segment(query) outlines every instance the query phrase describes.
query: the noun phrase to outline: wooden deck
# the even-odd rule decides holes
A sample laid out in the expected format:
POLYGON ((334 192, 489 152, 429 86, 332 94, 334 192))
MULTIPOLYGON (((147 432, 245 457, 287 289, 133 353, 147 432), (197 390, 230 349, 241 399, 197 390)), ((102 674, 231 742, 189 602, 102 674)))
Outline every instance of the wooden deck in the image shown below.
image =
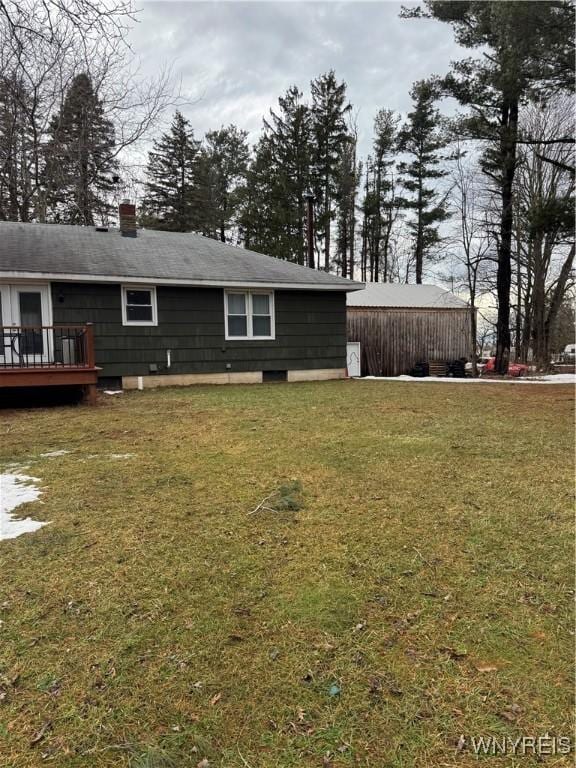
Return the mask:
POLYGON ((96 400, 96 387, 99 368, 95 364, 93 329, 90 324, 70 326, 12 326, 0 327, 0 388, 13 388, 59 386, 82 386, 85 401, 93 405, 96 400))

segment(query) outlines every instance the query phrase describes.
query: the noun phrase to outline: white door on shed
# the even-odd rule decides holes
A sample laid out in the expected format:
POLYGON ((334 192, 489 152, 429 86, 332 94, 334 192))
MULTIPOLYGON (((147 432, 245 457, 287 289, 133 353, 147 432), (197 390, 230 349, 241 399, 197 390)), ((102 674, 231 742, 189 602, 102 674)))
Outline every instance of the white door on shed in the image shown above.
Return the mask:
POLYGON ((347 342, 347 365, 348 375, 351 377, 361 377, 360 356, 360 342, 347 342))

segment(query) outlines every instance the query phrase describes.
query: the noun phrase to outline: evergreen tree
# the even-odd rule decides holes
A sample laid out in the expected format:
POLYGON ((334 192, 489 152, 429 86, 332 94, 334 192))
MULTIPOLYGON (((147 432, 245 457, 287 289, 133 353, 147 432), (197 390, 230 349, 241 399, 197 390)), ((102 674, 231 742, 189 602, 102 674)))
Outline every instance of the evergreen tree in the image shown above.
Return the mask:
POLYGON ((313 171, 317 210, 317 236, 323 241, 324 257, 324 269, 328 272, 330 265, 330 249, 331 227, 334 216, 334 203, 337 192, 338 176, 338 168, 344 148, 347 144, 349 139, 346 123, 346 117, 352 106, 346 102, 346 84, 337 82, 335 74, 332 70, 326 74, 320 76, 311 83, 312 110, 312 127, 314 140, 313 171))
POLYGON ((302 101, 302 93, 293 85, 279 101, 279 110, 271 110, 269 119, 264 120, 264 132, 256 149, 255 158, 248 176, 246 209, 243 218, 246 243, 251 242, 249 246, 283 259, 287 259, 301 264, 305 264, 305 206, 303 195, 310 185, 311 129, 311 118, 309 108, 302 101))
POLYGON ((273 166, 269 169, 273 178, 272 199, 276 202, 279 243, 285 258, 301 264, 305 264, 305 210, 304 193, 310 185, 311 139, 311 117, 309 107, 302 102, 302 94, 296 86, 291 86, 283 97, 279 97, 279 110, 277 114, 271 109, 269 121, 264 121, 265 128, 270 140, 273 166))
POLYGON ((112 175, 118 166, 114 156, 115 141, 113 124, 105 117, 103 105, 94 88, 89 74, 83 73, 76 76, 72 82, 59 112, 51 121, 46 152, 46 168, 45 173, 47 202, 50 216, 54 221, 72 224, 94 225, 95 217, 105 222, 112 207, 107 197, 114 187, 112 175))
POLYGON ((403 12, 408 16, 430 16, 451 25, 458 43, 466 48, 481 50, 481 56, 455 62, 444 80, 445 91, 471 110, 469 118, 461 124, 461 129, 469 137, 489 142, 484 159, 484 170, 495 185, 499 199, 499 215, 497 289, 498 307, 496 357, 496 371, 506 373, 511 345, 510 322, 510 305, 514 199, 514 179, 518 162, 519 112, 528 97, 537 94, 544 98, 555 92, 574 89, 574 4, 568 0, 550 0, 538 2, 463 0, 459 3, 448 0, 425 0, 429 13, 425 14, 418 8, 403 12))
POLYGON ((217 130, 208 132, 205 137, 205 142, 198 159, 198 192, 203 234, 219 239, 224 243, 230 236, 230 230, 238 224, 237 219, 245 191, 247 170, 250 152, 247 141, 247 132, 240 130, 233 125, 217 130))
POLYGON ((200 229, 201 221, 197 179, 200 142, 196 141, 190 123, 178 110, 174 116, 169 132, 164 134, 154 144, 153 150, 149 152, 148 166, 146 172, 148 179, 145 185, 146 190, 142 203, 142 222, 149 227, 163 230, 185 232, 200 229))
POLYGON ((410 93, 413 100, 413 111, 408 114, 408 118, 399 135, 399 149, 408 156, 409 160, 399 163, 398 168, 403 177, 402 184, 411 195, 405 202, 405 207, 414 212, 413 217, 408 223, 414 244, 414 259, 417 283, 422 283, 424 261, 429 258, 434 247, 440 240, 438 225, 449 217, 446 197, 438 193, 432 182, 447 175, 447 171, 438 167, 443 159, 440 152, 448 143, 442 131, 440 114, 434 105, 437 95, 434 87, 428 80, 415 83, 410 93))
POLYGON ((273 153, 270 139, 267 135, 263 134, 256 145, 253 158, 248 167, 245 194, 239 220, 243 242, 246 248, 281 257, 275 250, 277 224, 275 207, 272 203, 273 185, 273 178, 270 171, 273 166, 273 153))
POLYGON ((374 126, 374 175, 373 208, 374 218, 372 243, 373 255, 372 261, 373 267, 372 279, 377 282, 382 278, 385 283, 389 276, 389 251, 392 228, 398 213, 398 203, 392 169, 394 165, 395 155, 397 148, 398 117, 392 110, 382 109, 376 115, 374 126))
POLYGON ((5 75, 0 78, 0 220, 21 221, 30 221, 32 214, 32 200, 35 190, 33 176, 35 155, 34 150, 34 136, 28 119, 32 106, 32 100, 22 81, 15 76, 5 75))
POLYGON ((359 171, 360 177, 363 181, 362 185, 363 189, 362 201, 360 207, 360 212, 362 217, 361 234, 360 268, 361 272, 360 278, 362 282, 366 282, 373 277, 368 270, 369 248, 368 244, 369 240, 370 221, 373 214, 373 197, 371 185, 371 175, 372 159, 369 155, 364 163, 360 163, 359 171))
POLYGON ((352 136, 344 148, 338 167, 336 200, 337 206, 337 251, 336 262, 343 277, 354 278, 355 243, 356 231, 356 199, 359 181, 359 171, 356 159, 356 137, 352 136))

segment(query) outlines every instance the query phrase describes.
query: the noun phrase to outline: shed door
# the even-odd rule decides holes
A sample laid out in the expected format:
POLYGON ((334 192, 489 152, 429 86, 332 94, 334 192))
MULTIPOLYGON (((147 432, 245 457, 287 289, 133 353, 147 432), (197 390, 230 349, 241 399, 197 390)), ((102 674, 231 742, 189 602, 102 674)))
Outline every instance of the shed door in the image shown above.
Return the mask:
POLYGON ((348 375, 351 377, 361 377, 360 356, 360 342, 347 342, 347 365, 348 375))

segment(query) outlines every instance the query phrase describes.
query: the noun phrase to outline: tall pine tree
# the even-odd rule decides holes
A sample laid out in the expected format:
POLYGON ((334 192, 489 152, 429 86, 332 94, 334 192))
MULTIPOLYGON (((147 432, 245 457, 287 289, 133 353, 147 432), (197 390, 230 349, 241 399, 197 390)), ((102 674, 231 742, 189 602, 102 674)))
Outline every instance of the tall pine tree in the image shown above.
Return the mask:
POLYGON ((178 110, 174 116, 169 132, 162 135, 150 152, 146 172, 148 179, 145 185, 146 192, 143 198, 141 221, 148 227, 162 230, 184 232, 201 229, 200 202, 198 198, 197 167, 200 143, 194 139, 194 134, 189 122, 178 110))
POLYGON ((117 167, 114 152, 115 141, 113 124, 106 118, 103 104, 95 90, 90 75, 81 72, 72 82, 59 112, 51 121, 46 149, 46 164, 45 173, 48 214, 51 219, 58 222, 73 224, 93 225, 96 218, 105 222, 111 209, 111 204, 108 196, 114 187, 113 174, 117 167))
POLYGON ((301 264, 305 264, 305 206, 303 195, 310 185, 310 169, 312 145, 311 118, 309 108, 302 100, 302 94, 296 86, 291 86, 279 100, 279 110, 270 110, 270 117, 264 121, 264 132, 257 146, 254 160, 249 173, 246 209, 243 219, 246 243, 250 242, 250 246, 274 256, 301 264))
POLYGON ((407 225, 413 237, 416 283, 422 283, 424 263, 440 240, 438 225, 449 217, 446 196, 438 192, 434 182, 446 176, 448 172, 440 167, 440 162, 444 159, 441 153, 448 143, 441 126, 441 117, 435 106, 437 95, 434 85, 428 81, 417 81, 410 92, 413 102, 413 110, 408 114, 408 118, 399 135, 399 149, 409 157, 406 161, 399 163, 398 168, 403 177, 402 184, 411 195, 405 200, 405 207, 414 213, 407 225))
POLYGON ((271 110, 269 121, 264 121, 265 129, 270 139, 272 154, 273 166, 270 170, 274 180, 272 192, 272 198, 276 204, 280 228, 280 236, 285 258, 301 264, 305 264, 305 212, 304 193, 310 186, 311 138, 311 117, 309 108, 302 100, 302 94, 296 86, 291 86, 283 97, 279 97, 279 109, 277 113, 271 110))
POLYGON ((407 17, 427 16, 449 24, 453 28, 456 40, 461 46, 480 52, 477 58, 466 58, 453 63, 451 72, 444 78, 445 91, 470 109, 469 118, 461 125, 468 137, 488 142, 484 158, 484 169, 497 190, 499 214, 497 290, 498 305, 496 361, 496 370, 502 374, 507 372, 511 344, 510 317, 511 272, 514 210, 514 181, 518 162, 519 114, 522 106, 530 96, 537 94, 544 98, 555 92, 574 89, 574 43, 575 5, 569 0, 548 0, 541 2, 460 0, 426 0, 427 14, 418 8, 403 11, 407 17))
POLYGON ((276 234, 277 227, 275 207, 272 202, 273 180, 271 172, 273 165, 273 155, 270 137, 263 133, 255 147, 253 158, 248 167, 246 187, 243 203, 240 215, 240 224, 242 240, 246 248, 281 257, 275 250, 277 241, 276 234))
POLYGON ((346 82, 338 83, 332 70, 312 81, 311 86, 312 106, 312 127, 314 138, 313 175, 317 209, 317 232, 319 239, 323 241, 324 259, 324 270, 329 271, 331 256, 331 228, 334 217, 335 200, 337 192, 339 165, 342 154, 349 139, 346 122, 346 118, 352 107, 346 100, 346 82))
POLYGON ((373 252, 373 256, 371 260, 373 267, 372 279, 377 282, 382 278, 385 283, 389 278, 389 252, 392 229, 398 213, 398 208, 395 185, 392 171, 394 164, 397 148, 397 135, 399 118, 392 110, 382 109, 377 113, 374 124, 373 162, 374 166, 373 213, 373 234, 371 240, 373 252))
POLYGON ((0 76, 0 220, 21 221, 30 221, 34 213, 33 199, 37 192, 37 180, 36 175, 37 161, 35 138, 29 117, 33 107, 33 99, 21 79, 13 75, 0 76))
POLYGON ((250 152, 247 141, 247 132, 232 125, 207 133, 198 161, 198 195, 202 228, 204 234, 225 242, 230 239, 236 240, 231 232, 237 227, 240 208, 245 194, 246 178, 250 152))
POLYGON ((359 181, 359 171, 356 156, 357 139, 355 135, 350 137, 349 141, 343 150, 338 167, 336 200, 337 208, 337 249, 336 262, 343 277, 354 279, 356 222, 356 199, 359 181))

